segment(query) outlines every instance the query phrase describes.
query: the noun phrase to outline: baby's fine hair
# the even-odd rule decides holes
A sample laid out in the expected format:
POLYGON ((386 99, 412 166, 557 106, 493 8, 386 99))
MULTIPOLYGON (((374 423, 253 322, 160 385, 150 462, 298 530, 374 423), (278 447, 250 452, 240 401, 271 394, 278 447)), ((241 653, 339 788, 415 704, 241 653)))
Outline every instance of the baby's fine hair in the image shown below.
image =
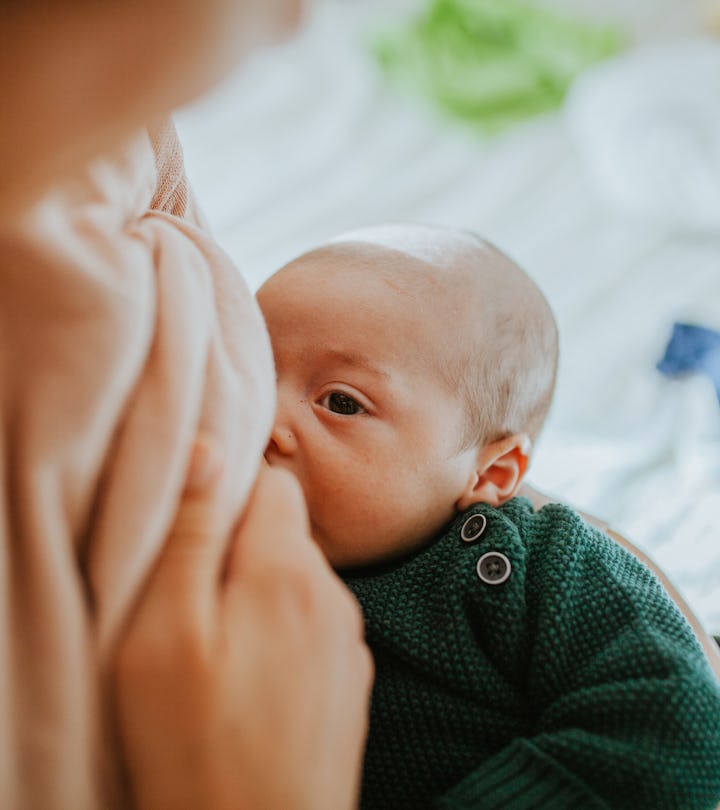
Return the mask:
POLYGON ((465 398, 467 418, 462 438, 462 449, 487 443, 515 434, 526 434, 534 441, 545 421, 554 393, 558 360, 558 335, 554 316, 545 297, 527 274, 502 251, 473 232, 455 228, 420 225, 389 224, 356 229, 336 237, 331 243, 309 254, 319 257, 329 250, 352 250, 354 242, 376 247, 379 255, 367 258, 368 270, 381 274, 397 288, 402 288, 427 304, 428 317, 443 318, 445 346, 439 346, 434 366, 449 389, 465 398), (410 265, 398 266, 390 257, 394 251, 410 259, 410 265))
POLYGON ((476 287, 475 294, 484 302, 478 315, 478 330, 474 340, 461 342, 456 362, 448 367, 447 382, 463 394, 467 404, 467 421, 463 446, 476 446, 519 433, 525 433, 534 441, 544 425, 554 394, 558 362, 558 331, 551 308, 537 285, 514 261, 496 247, 471 231, 461 231, 476 247, 470 251, 468 266, 463 275, 476 287))

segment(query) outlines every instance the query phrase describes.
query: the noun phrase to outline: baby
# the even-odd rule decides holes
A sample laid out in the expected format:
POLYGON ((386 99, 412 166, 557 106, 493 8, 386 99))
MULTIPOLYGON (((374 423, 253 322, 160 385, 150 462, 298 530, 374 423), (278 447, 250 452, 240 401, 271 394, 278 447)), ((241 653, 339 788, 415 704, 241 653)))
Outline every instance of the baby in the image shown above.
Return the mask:
POLYGON ((627 552, 568 508, 554 503, 538 511, 517 493, 552 399, 557 365, 557 331, 550 308, 537 287, 510 259, 472 234, 427 227, 389 226, 353 232, 294 260, 266 282, 257 295, 271 336, 278 378, 278 412, 266 457, 270 464, 285 466, 298 477, 306 497, 314 537, 360 601, 377 669, 361 799, 365 809, 580 807, 711 808, 720 800, 720 690, 688 625, 652 574, 627 552))

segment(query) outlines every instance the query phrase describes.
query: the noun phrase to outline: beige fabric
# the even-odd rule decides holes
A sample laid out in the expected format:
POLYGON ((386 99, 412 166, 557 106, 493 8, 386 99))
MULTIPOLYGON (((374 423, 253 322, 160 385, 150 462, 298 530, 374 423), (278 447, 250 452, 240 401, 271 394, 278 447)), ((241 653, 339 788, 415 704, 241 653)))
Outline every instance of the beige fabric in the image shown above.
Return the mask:
POLYGON ((182 157, 172 128, 162 127, 151 136, 142 133, 121 154, 94 162, 83 176, 59 189, 17 221, 0 223, 0 632, 0 791, 2 807, 74 810, 120 806, 122 795, 109 719, 102 719, 102 675, 118 631, 157 554, 177 504, 193 438, 199 425, 210 429, 220 438, 228 457, 222 495, 226 528, 231 528, 249 492, 271 426, 274 404, 271 352, 259 312, 238 272, 199 227, 182 169, 182 157))

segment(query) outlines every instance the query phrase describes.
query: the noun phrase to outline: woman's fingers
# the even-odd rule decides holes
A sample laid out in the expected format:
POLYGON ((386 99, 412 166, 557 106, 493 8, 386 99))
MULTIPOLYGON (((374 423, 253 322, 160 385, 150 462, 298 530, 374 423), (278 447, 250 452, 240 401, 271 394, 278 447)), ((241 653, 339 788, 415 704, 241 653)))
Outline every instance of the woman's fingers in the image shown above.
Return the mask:
POLYGON ((254 488, 234 539, 228 562, 228 578, 253 574, 259 569, 288 561, 288 555, 310 553, 314 556, 321 554, 310 540, 309 520, 302 491, 295 477, 285 470, 262 466, 258 474, 254 488))
POLYGON ((293 614, 305 613, 323 627, 323 632, 331 632, 324 626, 341 622, 343 633, 348 634, 353 643, 364 637, 364 627, 360 609, 354 597, 337 576, 310 535, 308 515, 300 485, 292 474, 282 469, 265 467, 261 469, 247 509, 234 537, 225 579, 225 598, 232 599, 238 590, 253 590, 259 599, 265 600, 267 610, 284 611, 293 614), (326 612, 329 602, 333 608, 331 613, 326 612))
POLYGON ((193 445, 185 485, 185 494, 189 495, 201 493, 209 487, 216 481, 223 469, 223 454, 217 442, 208 434, 199 434, 193 445))
POLYGON ((216 503, 217 484, 222 474, 224 463, 223 451, 211 435, 199 434, 193 445, 184 489, 175 518, 155 566, 145 587, 142 611, 136 637, 143 633, 165 648, 176 641, 171 629, 181 624, 178 617, 183 616, 186 628, 189 622, 206 624, 213 621, 217 599, 217 587, 228 543, 218 526, 219 515, 216 503))
MULTIPOLYGON (((255 773, 271 772, 276 761, 285 761, 285 783, 261 784, 267 807, 291 807, 302 793, 309 807, 351 810, 357 801, 363 746, 367 731, 368 705, 373 669, 371 656, 364 642, 362 615, 356 600, 337 577, 310 536, 302 492, 296 480, 287 471, 270 468, 261 471, 252 499, 237 531, 225 585, 222 610, 234 639, 244 638, 246 643, 227 650, 235 660, 236 684, 244 681, 255 696, 253 709, 245 714, 244 726, 251 739, 255 773)), ((258 793, 252 806, 266 806, 258 793)))
POLYGON ((202 446, 191 462, 188 484, 173 528, 155 574, 127 628, 120 646, 116 669, 119 721, 138 808, 188 808, 286 810, 289 806, 317 810, 351 810, 356 806, 372 676, 372 660, 362 637, 362 621, 358 605, 328 565, 309 534, 307 514, 300 488, 291 474, 262 466, 243 518, 233 534, 230 559, 223 578, 219 575, 227 553, 224 532, 219 529, 213 483, 218 477, 216 458, 202 446))

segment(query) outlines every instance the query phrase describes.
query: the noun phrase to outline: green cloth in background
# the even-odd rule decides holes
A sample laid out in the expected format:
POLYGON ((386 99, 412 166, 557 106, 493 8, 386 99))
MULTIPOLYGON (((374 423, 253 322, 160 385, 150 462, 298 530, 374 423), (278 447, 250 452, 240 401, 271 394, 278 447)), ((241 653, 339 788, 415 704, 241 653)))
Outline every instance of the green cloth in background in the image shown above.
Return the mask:
POLYGON ((572 80, 586 67, 617 52, 624 39, 616 30, 569 18, 522 0, 431 0, 425 14, 404 27, 381 35, 376 42, 376 53, 390 77, 433 100, 452 115, 476 125, 484 132, 496 132, 520 120, 559 107, 572 80))

